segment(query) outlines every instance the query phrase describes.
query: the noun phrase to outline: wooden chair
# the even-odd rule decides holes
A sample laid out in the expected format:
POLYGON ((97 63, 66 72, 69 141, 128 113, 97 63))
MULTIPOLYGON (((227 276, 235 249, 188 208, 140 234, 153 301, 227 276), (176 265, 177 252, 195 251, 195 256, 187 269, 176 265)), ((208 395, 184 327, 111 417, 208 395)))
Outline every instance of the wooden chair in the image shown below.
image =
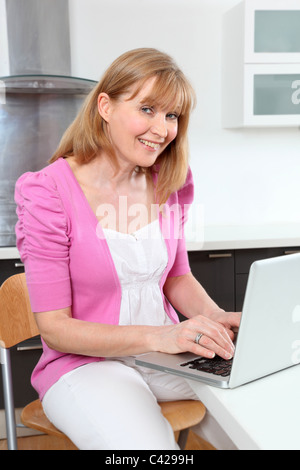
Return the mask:
MULTIPOLYGON (((39 335, 39 332, 30 305, 29 297, 26 283, 25 274, 17 274, 6 280, 2 285, 0 291, 0 345, 6 424, 8 449, 17 449, 16 425, 14 405, 10 355, 10 348, 21 342, 39 335)), ((163 414, 170 423, 174 432, 179 431, 178 444, 182 450, 185 446, 189 428, 199 423, 203 420, 206 411, 204 406, 201 402, 193 401, 174 401, 160 403, 161 409, 163 414)), ((21 420, 24 425, 49 435, 53 435, 64 439, 70 443, 69 439, 49 422, 43 411, 42 405, 39 400, 35 400, 26 406, 23 410, 21 416, 21 420)))

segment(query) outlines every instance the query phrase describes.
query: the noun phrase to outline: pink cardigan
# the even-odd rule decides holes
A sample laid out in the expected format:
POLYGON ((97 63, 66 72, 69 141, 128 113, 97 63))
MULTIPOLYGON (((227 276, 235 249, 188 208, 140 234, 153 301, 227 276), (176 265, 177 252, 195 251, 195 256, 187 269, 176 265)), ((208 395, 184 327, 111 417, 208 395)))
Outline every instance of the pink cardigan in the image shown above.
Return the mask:
MULTIPOLYGON (((110 324, 118 324, 121 298, 121 286, 105 238, 99 235, 102 229, 68 163, 62 157, 54 163, 35 173, 29 172, 21 176, 17 182, 15 196, 19 221, 16 226, 17 246, 24 263, 32 310, 36 312, 55 310, 72 306, 72 316, 82 320, 110 324)), ((172 194, 167 202, 165 211, 160 217, 160 225, 166 243, 168 254, 168 264, 160 284, 166 312, 175 324, 179 319, 174 310, 163 294, 163 287, 167 276, 180 276, 190 271, 184 237, 179 228, 184 225, 187 210, 193 199, 193 183, 190 169, 185 185, 177 192, 172 194)), ((32 384, 42 399, 47 390, 64 374, 84 364, 102 360, 104 358, 62 353, 51 349, 43 342, 43 353, 32 375, 32 384)))

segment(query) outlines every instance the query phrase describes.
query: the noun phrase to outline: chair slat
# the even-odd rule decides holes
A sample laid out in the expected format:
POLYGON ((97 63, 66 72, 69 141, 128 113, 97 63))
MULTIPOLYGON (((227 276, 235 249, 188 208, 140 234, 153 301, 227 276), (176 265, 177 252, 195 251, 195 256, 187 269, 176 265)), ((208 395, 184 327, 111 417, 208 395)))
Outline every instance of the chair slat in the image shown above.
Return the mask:
POLYGON ((31 309, 25 274, 23 273, 12 276, 3 283, 0 290, 0 345, 4 348, 9 348, 27 339, 37 336, 39 332, 31 309))

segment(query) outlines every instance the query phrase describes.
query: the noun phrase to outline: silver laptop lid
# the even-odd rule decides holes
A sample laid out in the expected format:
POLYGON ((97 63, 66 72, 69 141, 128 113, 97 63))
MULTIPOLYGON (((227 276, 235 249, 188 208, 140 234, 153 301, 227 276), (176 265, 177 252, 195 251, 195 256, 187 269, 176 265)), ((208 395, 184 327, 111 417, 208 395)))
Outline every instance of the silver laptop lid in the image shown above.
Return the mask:
POLYGON ((244 303, 241 325, 238 336, 230 380, 230 389, 294 365, 300 361, 300 254, 295 254, 255 262, 251 267, 244 303))

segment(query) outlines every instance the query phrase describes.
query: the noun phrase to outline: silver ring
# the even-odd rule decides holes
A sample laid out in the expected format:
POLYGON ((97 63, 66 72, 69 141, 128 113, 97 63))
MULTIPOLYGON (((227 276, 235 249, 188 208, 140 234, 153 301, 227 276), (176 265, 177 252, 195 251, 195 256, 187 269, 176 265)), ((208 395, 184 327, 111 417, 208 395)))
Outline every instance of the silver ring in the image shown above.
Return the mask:
POLYGON ((203 335, 204 334, 198 333, 195 339, 195 343, 198 344, 199 344, 200 341, 203 335))

